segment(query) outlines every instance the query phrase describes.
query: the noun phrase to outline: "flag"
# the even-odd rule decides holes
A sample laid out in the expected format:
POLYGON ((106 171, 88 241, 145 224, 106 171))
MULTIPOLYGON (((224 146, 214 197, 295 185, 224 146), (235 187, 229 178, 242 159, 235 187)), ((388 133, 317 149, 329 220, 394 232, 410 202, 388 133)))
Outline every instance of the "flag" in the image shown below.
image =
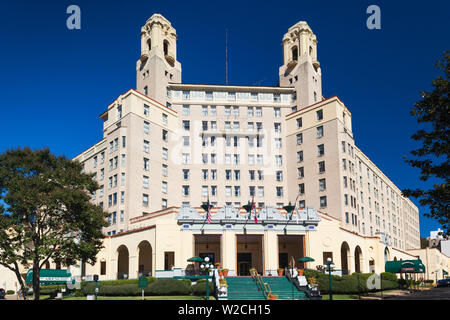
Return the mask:
POLYGON ((295 202, 295 206, 294 210, 296 214, 296 223, 299 224, 299 218, 298 203, 298 195, 295 202))
POLYGON ((256 224, 258 222, 257 218, 256 209, 253 197, 252 200, 252 210, 254 213, 254 220, 256 224))
POLYGON ((208 214, 207 218, 208 224, 211 223, 211 208, 209 200, 209 195, 208 197, 207 205, 208 207, 208 214))

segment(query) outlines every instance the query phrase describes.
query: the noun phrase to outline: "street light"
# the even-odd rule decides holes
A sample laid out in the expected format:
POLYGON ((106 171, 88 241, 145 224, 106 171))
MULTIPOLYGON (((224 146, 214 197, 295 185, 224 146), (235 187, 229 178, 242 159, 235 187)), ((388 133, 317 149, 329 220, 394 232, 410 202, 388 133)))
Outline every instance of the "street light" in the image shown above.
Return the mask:
POLYGON ((206 277, 205 275, 206 281, 206 300, 209 300, 209 274, 210 270, 213 266, 212 263, 209 263, 209 257, 205 257, 203 261, 201 263, 200 268, 205 271, 206 277))
POLYGON ((332 268, 336 267, 335 266, 330 257, 327 260, 327 262, 323 264, 327 266, 329 274, 329 292, 330 300, 332 300, 332 289, 331 272, 332 268))

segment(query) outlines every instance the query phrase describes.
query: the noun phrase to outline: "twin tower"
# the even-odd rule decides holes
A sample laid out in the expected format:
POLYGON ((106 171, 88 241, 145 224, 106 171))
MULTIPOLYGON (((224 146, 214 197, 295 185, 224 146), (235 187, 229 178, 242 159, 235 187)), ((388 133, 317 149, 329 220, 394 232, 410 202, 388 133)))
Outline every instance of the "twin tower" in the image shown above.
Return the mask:
MULTIPOLYGON (((137 85, 138 91, 163 104, 167 104, 167 86, 172 83, 181 83, 181 65, 177 58, 177 33, 168 20, 160 14, 153 14, 141 29, 141 55, 136 65, 137 85)), ((313 104, 322 100, 321 75, 321 69, 317 57, 317 38, 306 22, 300 21, 288 29, 282 40, 283 54, 283 64, 279 69, 279 87, 291 87, 296 89, 297 99, 296 104, 299 109, 313 104)))

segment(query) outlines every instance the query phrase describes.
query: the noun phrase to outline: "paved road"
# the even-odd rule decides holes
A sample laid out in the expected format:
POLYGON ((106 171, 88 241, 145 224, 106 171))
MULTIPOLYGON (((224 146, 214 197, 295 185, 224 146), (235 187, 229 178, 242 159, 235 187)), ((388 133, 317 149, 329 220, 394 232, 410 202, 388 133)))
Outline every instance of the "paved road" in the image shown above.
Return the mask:
POLYGON ((427 290, 414 292, 414 293, 398 296, 386 296, 385 299, 388 300, 450 300, 450 287, 443 287, 441 288, 434 288, 427 290))

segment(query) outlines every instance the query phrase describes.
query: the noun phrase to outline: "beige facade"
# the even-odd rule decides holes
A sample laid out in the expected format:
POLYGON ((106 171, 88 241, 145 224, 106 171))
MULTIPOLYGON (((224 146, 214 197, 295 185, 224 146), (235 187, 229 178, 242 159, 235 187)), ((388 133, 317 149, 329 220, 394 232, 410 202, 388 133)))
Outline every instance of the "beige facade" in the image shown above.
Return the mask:
POLYGON ((151 273, 186 269, 188 258, 201 253, 212 255, 235 274, 243 274, 249 266, 255 266, 263 273, 271 273, 293 256, 307 255, 316 259, 312 265, 322 264, 325 256, 331 256, 342 273, 353 272, 384 271, 385 257, 410 258, 406 250, 420 248, 418 208, 409 200, 402 197, 399 188, 355 145, 351 112, 338 97, 324 98, 322 94, 321 70, 317 52, 317 39, 306 22, 300 22, 291 27, 282 39, 283 64, 279 69, 280 85, 276 87, 191 84, 181 82, 181 65, 177 58, 177 33, 169 21, 159 14, 154 14, 141 29, 141 55, 136 65, 137 90, 131 89, 117 98, 100 117, 103 121, 103 139, 73 159, 83 163, 85 171, 93 173, 100 186, 92 200, 110 213, 109 226, 105 228, 105 248, 100 252, 96 266, 78 265, 73 272, 87 276, 99 273, 101 279, 111 279, 124 276, 137 277, 139 273, 151 273), (176 216, 182 207, 197 208, 195 215, 205 213, 199 206, 209 200, 214 207, 212 216, 221 210, 238 210, 240 218, 227 231, 227 219, 201 231, 195 222, 188 231, 176 216), (290 203, 297 204, 302 215, 312 208, 316 208, 322 221, 312 223, 314 230, 303 229, 294 223, 284 230, 282 221, 290 221, 283 207, 290 203), (244 232, 242 221, 243 206, 254 199, 258 212, 272 210, 279 219, 257 227, 253 226, 244 232), (356 267, 355 254, 359 263, 356 267))

